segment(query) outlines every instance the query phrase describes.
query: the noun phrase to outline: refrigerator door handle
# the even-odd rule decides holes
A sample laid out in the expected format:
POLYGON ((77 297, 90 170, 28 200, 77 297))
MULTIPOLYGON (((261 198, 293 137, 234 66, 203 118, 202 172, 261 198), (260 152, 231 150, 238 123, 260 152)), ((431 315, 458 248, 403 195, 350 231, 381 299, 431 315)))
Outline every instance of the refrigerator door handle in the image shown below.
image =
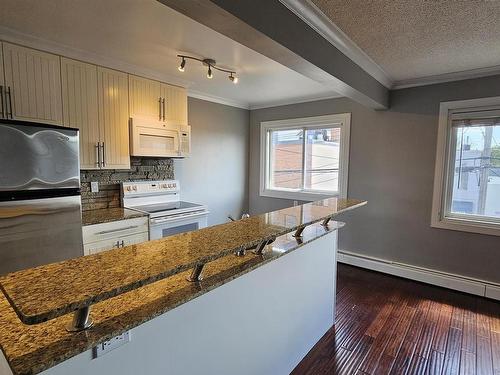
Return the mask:
POLYGON ((10 118, 13 119, 12 102, 11 93, 11 89, 9 85, 6 90, 6 102, 7 110, 6 117, 8 118, 10 114, 10 118), (7 97, 8 99, 8 106, 7 103, 7 97))
POLYGON ((4 104, 3 85, 0 85, 0 95, 1 109, 1 113, 0 117, 3 118, 4 118, 5 114, 4 109, 4 104))

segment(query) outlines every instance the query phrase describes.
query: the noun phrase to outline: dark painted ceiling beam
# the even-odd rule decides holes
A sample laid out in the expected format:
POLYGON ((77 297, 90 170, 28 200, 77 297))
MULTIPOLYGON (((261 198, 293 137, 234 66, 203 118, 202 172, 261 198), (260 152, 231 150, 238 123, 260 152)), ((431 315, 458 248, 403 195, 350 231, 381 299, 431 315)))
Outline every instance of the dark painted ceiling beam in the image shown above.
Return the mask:
POLYGON ((388 89, 361 68, 277 0, 158 0, 162 3, 240 43, 268 57, 297 72, 329 87, 336 92, 374 109, 384 109, 388 107, 389 94, 388 89))

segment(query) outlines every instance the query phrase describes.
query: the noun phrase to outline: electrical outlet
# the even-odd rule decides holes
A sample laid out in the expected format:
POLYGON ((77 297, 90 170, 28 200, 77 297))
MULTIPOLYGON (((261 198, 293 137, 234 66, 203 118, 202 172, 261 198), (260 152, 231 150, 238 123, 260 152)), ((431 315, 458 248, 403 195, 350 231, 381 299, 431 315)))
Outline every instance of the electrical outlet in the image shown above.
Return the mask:
POLYGON ((97 181, 93 181, 92 183, 91 181, 91 191, 92 193, 96 193, 99 192, 99 183, 97 181))
POLYGON ((94 347, 93 353, 93 357, 96 358, 100 357, 113 350, 131 341, 131 335, 129 330, 123 333, 94 347))

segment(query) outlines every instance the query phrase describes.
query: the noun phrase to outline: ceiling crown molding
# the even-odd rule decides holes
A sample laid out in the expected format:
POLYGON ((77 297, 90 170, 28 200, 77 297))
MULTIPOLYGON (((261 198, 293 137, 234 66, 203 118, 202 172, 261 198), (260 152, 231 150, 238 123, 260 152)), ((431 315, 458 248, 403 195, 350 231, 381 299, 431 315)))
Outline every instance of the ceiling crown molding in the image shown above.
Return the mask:
POLYGON ((337 94, 333 94, 335 95, 313 96, 299 97, 297 98, 281 100, 277 101, 273 101, 265 103, 257 104, 250 105, 250 110, 262 109, 267 108, 297 104, 332 99, 342 98, 343 96, 337 94))
POLYGON ((387 88, 392 88, 393 84, 393 79, 359 47, 337 26, 315 5, 309 0, 278 0, 285 6, 339 50, 379 82, 387 88))
POLYGON ((485 77, 495 75, 500 75, 500 65, 490 67, 474 69, 463 71, 447 73, 411 79, 398 81, 394 82, 392 89, 400 89, 435 84, 456 81, 485 77))
POLYGON ((188 88, 187 95, 190 97, 207 101, 220 104, 248 110, 250 107, 248 103, 246 103, 230 99, 209 94, 188 88))

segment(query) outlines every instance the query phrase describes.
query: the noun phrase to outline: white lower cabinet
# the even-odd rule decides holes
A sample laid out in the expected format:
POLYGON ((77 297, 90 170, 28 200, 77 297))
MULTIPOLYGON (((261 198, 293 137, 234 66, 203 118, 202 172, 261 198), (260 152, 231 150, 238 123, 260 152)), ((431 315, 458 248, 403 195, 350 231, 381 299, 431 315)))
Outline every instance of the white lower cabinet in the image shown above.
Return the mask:
POLYGON ((104 251, 118 248, 149 241, 148 219, 145 217, 110 222, 106 223, 83 226, 84 255, 89 255, 98 253, 104 251))

